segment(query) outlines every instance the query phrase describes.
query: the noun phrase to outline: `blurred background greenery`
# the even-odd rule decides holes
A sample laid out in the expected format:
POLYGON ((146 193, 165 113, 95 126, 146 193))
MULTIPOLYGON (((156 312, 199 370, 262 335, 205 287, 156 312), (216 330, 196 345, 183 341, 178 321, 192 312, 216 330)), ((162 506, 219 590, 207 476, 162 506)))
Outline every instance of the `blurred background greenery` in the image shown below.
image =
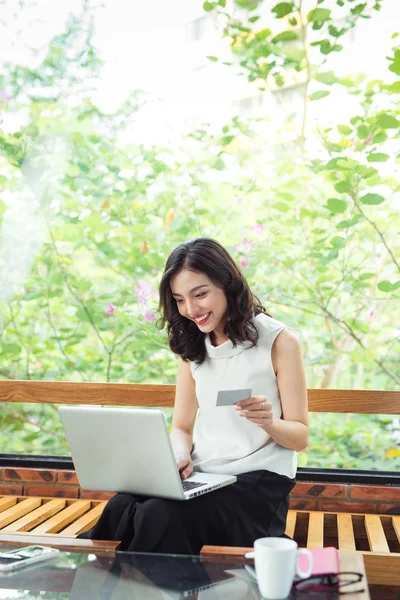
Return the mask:
MULTIPOLYGON (((0 378, 29 379, 174 383, 176 360, 167 347, 165 333, 156 329, 157 287, 166 257, 179 242, 198 236, 215 237, 230 250, 270 314, 295 329, 303 343, 309 388, 398 389, 400 381, 399 352, 400 261, 399 257, 400 55, 392 10, 399 10, 391 0, 331 0, 280 2, 245 0, 164 4, 155 13, 136 3, 135 11, 143 20, 130 19, 128 6, 79 0, 71 4, 63 21, 48 11, 49 2, 1 0, 0 25, 10 38, 0 68, 0 378), (359 66, 354 59, 358 39, 370 46, 370 57, 379 58, 379 77, 371 61, 359 66), (117 49, 114 63, 104 56, 111 38, 117 49)), ((311 444, 298 460, 301 466, 396 470, 400 467, 400 424, 389 416, 311 415, 311 444)), ((69 453, 55 406, 3 405, 0 417, 0 452, 61 455, 69 453)))

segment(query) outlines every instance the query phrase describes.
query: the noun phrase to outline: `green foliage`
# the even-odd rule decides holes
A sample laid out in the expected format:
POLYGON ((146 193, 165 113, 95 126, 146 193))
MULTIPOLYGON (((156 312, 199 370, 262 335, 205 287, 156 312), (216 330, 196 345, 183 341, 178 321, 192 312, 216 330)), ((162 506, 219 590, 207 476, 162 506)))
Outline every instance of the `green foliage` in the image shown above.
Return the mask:
MULTIPOLYGON (((228 247, 270 313, 301 333, 304 349, 309 387, 375 388, 394 389, 400 384, 398 318, 400 279, 398 234, 400 218, 393 208, 399 187, 392 147, 399 147, 400 107, 395 97, 400 54, 397 48, 389 59, 389 80, 369 81, 358 75, 340 79, 327 65, 327 54, 343 50, 346 32, 380 8, 380 1, 358 4, 336 2, 343 11, 338 23, 323 0, 308 16, 299 11, 299 2, 281 2, 270 8, 266 2, 236 1, 242 15, 240 20, 221 2, 204 2, 205 13, 218 12, 239 71, 259 89, 284 87, 295 71, 304 92, 301 134, 296 143, 281 142, 266 153, 261 122, 236 116, 217 131, 205 125, 178 140, 174 148, 123 142, 126 125, 132 117, 138 117, 147 97, 136 90, 116 113, 106 114, 93 104, 76 75, 78 65, 83 78, 95 76, 101 67, 93 43, 89 15, 71 19, 65 32, 52 40, 45 58, 34 70, 9 63, 0 78, 1 108, 5 116, 23 111, 26 117, 16 133, 0 132, 0 185, 7 193, 0 197, 0 227, 9 227, 18 211, 19 231, 11 255, 5 240, 0 249, 0 286, 3 302, 0 311, 0 375, 5 378, 174 383, 176 360, 168 350, 166 334, 156 329, 157 287, 166 256, 179 242, 198 235, 215 237, 228 247), (347 122, 308 133, 307 120, 315 101, 334 94, 337 86, 358 98, 360 110, 347 122), (28 275, 23 275, 29 257, 19 250, 25 237, 41 237, 40 249, 32 258, 28 275), (308 43, 320 47, 321 63, 310 64, 308 43), (31 201, 20 212, 14 204, 29 192, 31 201), (261 27, 259 16, 269 8, 271 25, 261 27), (314 141, 313 153, 305 151, 306 136, 314 141), (310 82, 319 83, 317 92, 309 93, 310 82)), ((375 417, 311 415, 311 448, 300 456, 302 465, 395 469, 399 467, 394 432, 388 428, 391 420, 375 417)), ((6 405, 2 414, 1 451, 65 453, 66 447, 54 407, 6 405)), ((220 57, 209 55, 211 63, 220 57)))

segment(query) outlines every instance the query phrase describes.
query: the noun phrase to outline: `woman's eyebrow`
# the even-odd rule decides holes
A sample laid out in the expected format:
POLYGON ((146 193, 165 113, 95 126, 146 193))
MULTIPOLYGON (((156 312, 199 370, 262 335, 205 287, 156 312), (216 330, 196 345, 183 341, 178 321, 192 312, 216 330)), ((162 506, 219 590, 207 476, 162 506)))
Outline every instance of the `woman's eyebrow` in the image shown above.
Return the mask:
MULTIPOLYGON (((203 284, 198 286, 197 286, 193 288, 188 292, 191 293, 192 293, 196 291, 201 288, 206 287, 208 287, 208 284, 203 284)), ((181 296, 181 294, 172 292, 172 294, 174 297, 181 296)))

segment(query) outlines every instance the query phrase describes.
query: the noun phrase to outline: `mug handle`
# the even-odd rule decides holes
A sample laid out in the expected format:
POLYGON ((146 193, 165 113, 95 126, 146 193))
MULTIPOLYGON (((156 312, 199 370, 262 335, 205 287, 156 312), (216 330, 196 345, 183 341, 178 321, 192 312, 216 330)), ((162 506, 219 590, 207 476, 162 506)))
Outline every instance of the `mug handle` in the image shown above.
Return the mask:
POLYGON ((248 552, 244 554, 245 558, 250 559, 254 559, 255 557, 255 553, 253 550, 252 552, 248 552))
POLYGON ((314 559, 312 554, 309 550, 305 549, 299 549, 297 552, 297 563, 296 572, 298 576, 302 579, 305 579, 311 576, 312 574, 313 567, 314 563, 314 559), (308 557, 308 563, 309 561, 308 567, 305 571, 301 571, 299 567, 299 564, 298 559, 300 555, 304 555, 308 557))

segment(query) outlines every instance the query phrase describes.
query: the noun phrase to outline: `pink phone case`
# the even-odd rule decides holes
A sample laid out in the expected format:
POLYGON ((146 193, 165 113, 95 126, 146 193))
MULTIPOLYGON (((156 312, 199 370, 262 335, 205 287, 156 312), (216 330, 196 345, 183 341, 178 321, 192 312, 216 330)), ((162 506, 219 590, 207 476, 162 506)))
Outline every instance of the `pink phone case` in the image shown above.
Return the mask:
MULTIPOLYGON (((332 547, 309 549, 313 557, 314 561, 312 575, 331 574, 335 574, 339 572, 339 558, 338 549, 332 547)), ((306 556, 302 555, 299 558, 299 566, 301 570, 306 571, 308 564, 308 560, 306 556)))

